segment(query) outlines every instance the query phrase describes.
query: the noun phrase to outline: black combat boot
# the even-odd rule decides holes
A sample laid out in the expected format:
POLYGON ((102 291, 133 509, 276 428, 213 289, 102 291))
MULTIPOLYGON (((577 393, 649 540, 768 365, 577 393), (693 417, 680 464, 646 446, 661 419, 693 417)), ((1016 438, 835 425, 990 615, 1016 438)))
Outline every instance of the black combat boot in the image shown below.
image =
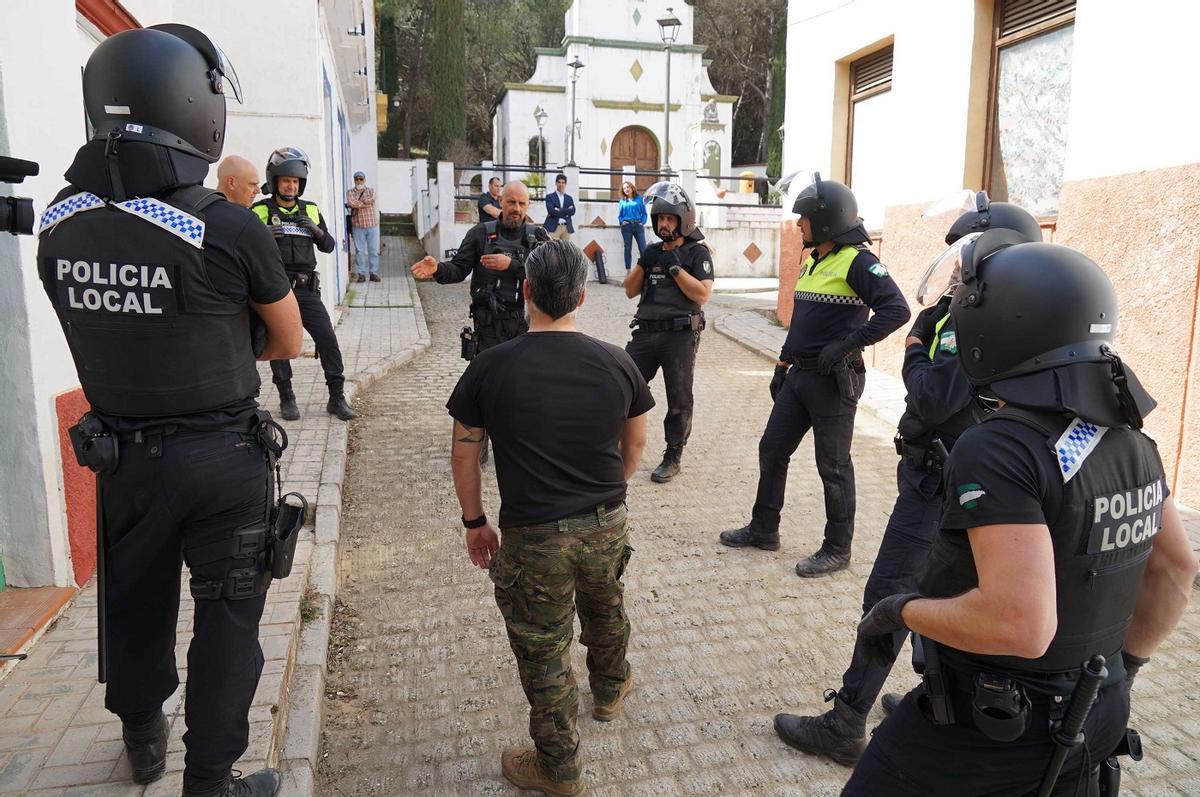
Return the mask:
POLYGON ((764 550, 777 551, 780 547, 779 536, 777 532, 769 534, 755 530, 748 525, 737 529, 722 531, 719 536, 719 540, 722 544, 732 547, 757 547, 764 550))
POLYGON ((183 797, 275 797, 282 788, 282 776, 278 770, 267 767, 243 778, 239 772, 235 771, 221 781, 211 784, 185 784, 182 794, 183 797))
POLYGON ((861 756, 866 746, 865 730, 866 715, 857 713, 832 690, 825 690, 825 702, 834 701, 834 708, 819 716, 804 717, 790 714, 777 714, 774 719, 774 728, 782 740, 790 746, 803 752, 827 757, 844 766, 853 766, 861 756))
POLYGON ((885 693, 882 697, 880 702, 884 712, 889 715, 893 713, 899 705, 904 696, 897 693, 885 693))
POLYGON ((357 417, 357 413, 353 410, 347 402, 341 389, 330 388, 330 396, 327 406, 327 412, 334 415, 344 421, 348 421, 357 417))
POLYGON ((292 421, 300 419, 300 413, 294 392, 290 382, 277 385, 280 401, 280 407, 281 415, 284 420, 292 421))
POLYGON ((169 727, 169 723, 165 715, 160 711, 145 723, 122 722, 122 735, 128 757, 130 761, 134 783, 145 785, 158 780, 165 772, 169 727))
POLYGON ((807 578, 818 577, 848 568, 850 560, 850 553, 835 553, 830 551, 823 545, 817 552, 796 564, 795 571, 798 576, 807 578))
POLYGON ((683 449, 683 445, 668 445, 664 453, 662 461, 658 467, 651 474, 652 481, 659 483, 667 483, 681 471, 680 463, 683 449))

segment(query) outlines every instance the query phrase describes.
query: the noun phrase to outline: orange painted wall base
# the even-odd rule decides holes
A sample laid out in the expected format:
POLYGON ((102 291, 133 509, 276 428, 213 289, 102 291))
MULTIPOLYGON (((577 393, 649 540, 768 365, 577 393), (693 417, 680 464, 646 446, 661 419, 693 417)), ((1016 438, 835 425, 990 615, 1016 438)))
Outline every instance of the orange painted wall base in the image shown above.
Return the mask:
POLYGON ((75 424, 79 417, 91 409, 80 387, 56 397, 55 401, 63 476, 69 543, 76 585, 83 585, 95 571, 96 561, 96 505, 95 474, 77 464, 67 429, 75 424))

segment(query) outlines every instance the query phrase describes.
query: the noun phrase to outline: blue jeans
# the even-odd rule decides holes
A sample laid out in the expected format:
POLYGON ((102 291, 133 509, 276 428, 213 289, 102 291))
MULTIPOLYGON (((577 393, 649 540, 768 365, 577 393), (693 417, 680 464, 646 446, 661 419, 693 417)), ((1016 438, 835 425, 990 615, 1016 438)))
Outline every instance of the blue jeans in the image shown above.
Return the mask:
POLYGON ((636 222, 630 223, 622 223, 621 228, 622 236, 624 244, 624 258, 625 268, 628 272, 631 268, 632 239, 636 239, 638 246, 639 255, 643 252, 646 246, 645 239, 645 230, 644 226, 636 222))
POLYGON ((355 272, 360 275, 366 275, 368 271, 366 267, 369 263, 369 272, 376 275, 379 270, 379 226, 371 227, 352 227, 352 233, 355 251, 355 272))

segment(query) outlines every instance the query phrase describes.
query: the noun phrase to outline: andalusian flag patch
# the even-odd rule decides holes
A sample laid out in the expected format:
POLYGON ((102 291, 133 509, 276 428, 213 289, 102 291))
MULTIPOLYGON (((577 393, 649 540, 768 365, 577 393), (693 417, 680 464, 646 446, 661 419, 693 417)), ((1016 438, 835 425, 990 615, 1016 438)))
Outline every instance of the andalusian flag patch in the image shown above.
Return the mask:
POLYGON ((968 483, 957 487, 958 500, 961 506, 966 509, 974 509, 978 503, 978 499, 982 498, 986 494, 981 485, 977 483, 968 483))
POLYGON ((875 263, 868 267, 868 271, 878 278, 888 277, 889 273, 882 263, 875 263))
POLYGON ((956 334, 955 330, 943 331, 939 338, 939 349, 950 354, 957 354, 957 349, 956 334))

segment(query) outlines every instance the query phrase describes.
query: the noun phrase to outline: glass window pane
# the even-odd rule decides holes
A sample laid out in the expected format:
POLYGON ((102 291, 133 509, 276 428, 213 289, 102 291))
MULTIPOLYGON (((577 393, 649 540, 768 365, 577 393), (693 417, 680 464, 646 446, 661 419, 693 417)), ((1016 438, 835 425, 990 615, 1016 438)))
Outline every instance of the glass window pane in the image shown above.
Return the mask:
POLYGON ((888 91, 855 103, 851 144, 851 169, 850 182, 859 206, 859 212, 869 230, 877 230, 883 227, 885 204, 890 191, 894 194, 901 160, 896 157, 895 130, 892 120, 892 93, 888 91))
POLYGON ((1014 202, 1036 215, 1057 215, 1065 165, 1067 127, 1070 101, 1073 24, 1000 49, 992 149, 992 167, 989 191, 993 198, 1014 202))

